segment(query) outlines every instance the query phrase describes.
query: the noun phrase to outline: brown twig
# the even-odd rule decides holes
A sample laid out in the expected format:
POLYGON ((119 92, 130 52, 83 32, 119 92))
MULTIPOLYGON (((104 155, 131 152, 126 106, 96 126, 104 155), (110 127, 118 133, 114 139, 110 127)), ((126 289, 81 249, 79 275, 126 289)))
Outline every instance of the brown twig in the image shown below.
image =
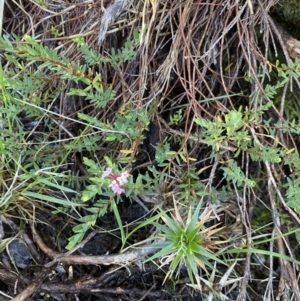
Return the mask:
POLYGON ((140 265, 146 256, 154 253, 156 249, 150 246, 143 246, 138 249, 124 253, 120 254, 110 255, 96 256, 78 255, 69 255, 69 252, 65 254, 61 254, 53 250, 47 246, 43 241, 40 236, 36 231, 33 222, 31 226, 32 231, 34 240, 38 245, 42 252, 53 260, 44 266, 46 267, 50 267, 57 263, 77 264, 84 265, 123 265, 125 266, 133 262, 140 265))
POLYGON ((10 300, 13 301, 23 301, 28 300, 28 299, 40 286, 46 277, 48 273, 48 269, 46 269, 40 273, 36 275, 35 279, 30 281, 31 283, 19 294, 10 300))

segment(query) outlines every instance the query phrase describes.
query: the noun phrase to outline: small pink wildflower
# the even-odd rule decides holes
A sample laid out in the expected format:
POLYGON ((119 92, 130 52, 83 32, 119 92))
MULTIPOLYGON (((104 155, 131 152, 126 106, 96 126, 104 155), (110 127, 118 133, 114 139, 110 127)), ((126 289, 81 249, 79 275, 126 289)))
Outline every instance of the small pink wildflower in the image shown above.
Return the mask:
POLYGON ((102 177, 102 178, 106 178, 107 177, 112 173, 112 169, 108 167, 107 167, 105 171, 103 172, 102 177))
POLYGON ((118 181, 120 185, 122 185, 128 182, 129 173, 126 171, 122 173, 120 173, 122 174, 117 177, 117 181, 118 181))
POLYGON ((102 178, 104 178, 109 177, 111 180, 111 184, 109 185, 114 193, 119 194, 119 195, 125 192, 123 188, 121 186, 128 182, 128 177, 131 175, 126 171, 124 172, 119 175, 117 175, 113 173, 111 168, 108 167, 103 173, 102 178))
POLYGON ((123 188, 120 187, 118 183, 112 183, 108 186, 111 187, 112 191, 115 193, 120 195, 121 194, 125 192, 123 188))

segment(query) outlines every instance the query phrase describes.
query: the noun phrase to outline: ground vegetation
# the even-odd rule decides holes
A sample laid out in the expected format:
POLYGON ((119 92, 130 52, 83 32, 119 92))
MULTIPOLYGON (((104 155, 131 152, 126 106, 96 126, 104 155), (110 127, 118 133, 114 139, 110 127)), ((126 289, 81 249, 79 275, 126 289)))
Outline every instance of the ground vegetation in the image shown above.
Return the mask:
POLYGON ((78 0, 74 1, 14 0, 1 5, 2 22, 0 80, 0 240, 0 295, 3 300, 291 300, 300 301, 299 280, 300 173, 299 136, 300 40, 297 32, 298 2, 269 0, 225 1, 163 0, 78 0))

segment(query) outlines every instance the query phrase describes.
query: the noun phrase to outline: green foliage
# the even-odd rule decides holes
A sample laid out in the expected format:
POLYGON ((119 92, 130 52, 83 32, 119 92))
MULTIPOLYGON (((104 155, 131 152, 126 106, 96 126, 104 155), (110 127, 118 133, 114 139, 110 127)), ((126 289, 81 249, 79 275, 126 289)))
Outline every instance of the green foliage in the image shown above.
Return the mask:
MULTIPOLYGON (((288 149, 279 142, 278 133, 291 134, 299 135, 300 131, 300 126, 296 119, 284 121, 282 118, 275 122, 264 118, 264 114, 274 105, 272 101, 278 94, 291 78, 300 79, 300 58, 289 62, 289 67, 285 64, 280 64, 277 60, 276 65, 269 65, 271 73, 274 69, 277 74, 277 82, 266 84, 264 90, 261 94, 261 106, 241 107, 237 110, 230 110, 223 116, 217 116, 212 120, 201 118, 195 118, 195 123, 200 126, 201 138, 212 148, 211 157, 219 161, 223 166, 221 167, 224 172, 224 176, 229 184, 233 183, 236 187, 241 189, 246 186, 253 187, 256 185, 255 179, 251 179, 251 175, 245 175, 240 166, 237 159, 241 154, 246 155, 254 162, 276 164, 281 163, 288 166, 293 172, 293 177, 284 177, 285 184, 280 188, 284 188, 288 206, 292 207, 299 215, 300 211, 300 183, 298 179, 300 175, 299 153, 294 148, 288 149), (235 154, 228 159, 228 155, 226 147, 230 146, 235 148, 235 154), (227 160, 219 160, 226 154, 227 160)), ((248 73, 248 80, 253 81, 252 77, 248 73)))
MULTIPOLYGON (((20 194, 29 199, 36 199, 49 203, 55 203, 58 211, 63 211, 70 207, 83 206, 79 203, 64 198, 66 193, 77 194, 73 188, 77 185, 78 177, 59 171, 73 151, 97 153, 99 142, 104 140, 131 143, 138 137, 141 141, 143 137, 138 135, 136 128, 146 129, 149 122, 146 112, 130 112, 125 116, 119 116, 113 124, 97 122, 96 118, 82 114, 83 122, 58 114, 53 107, 54 100, 60 96, 65 90, 65 86, 73 81, 83 88, 71 88, 68 92, 68 96, 79 96, 92 104, 97 108, 105 108, 114 97, 115 93, 110 85, 104 84, 100 74, 92 71, 92 67, 98 65, 100 61, 107 64, 116 65, 133 58, 136 54, 136 48, 139 44, 139 33, 134 31, 134 41, 127 41, 120 50, 113 50, 109 58, 102 57, 91 50, 82 38, 75 39, 84 58, 83 62, 76 62, 26 35, 22 42, 17 36, 0 38, 0 46, 4 51, 4 58, 0 66, 0 88, 1 100, 0 123, 1 130, 0 139, 0 146, 2 166, 1 171, 2 178, 15 179, 4 181, 1 188, 5 193, 0 202, 7 208, 11 199, 20 194), (56 142, 47 141, 49 133, 41 131, 37 137, 33 130, 40 124, 48 128, 49 132, 57 133, 57 123, 52 122, 59 117, 84 126, 79 136, 61 140, 58 134, 52 134, 51 139, 56 142), (20 116, 35 121, 32 130, 24 127, 20 120, 20 116), (48 192, 52 189, 59 191, 51 196, 48 192), (16 173, 11 170, 12 165, 17 167, 16 173), (20 181, 17 191, 14 187, 15 183, 20 181), (51 174, 43 172, 51 167, 51 174)), ((99 200, 95 205, 98 216, 106 212, 108 204, 107 197, 104 201, 99 200)), ((90 192, 89 199, 101 192, 96 183, 84 192, 85 199, 90 192)))
MULTIPOLYGON (((92 205, 85 209, 90 213, 79 219, 80 224, 79 224, 73 228, 74 235, 69 238, 69 242, 66 248, 70 250, 83 239, 84 236, 87 231, 96 224, 98 218, 102 216, 108 211, 113 210, 117 218, 119 224, 121 227, 121 222, 116 205, 122 200, 121 196, 114 193, 110 187, 112 180, 108 178, 103 177, 105 167, 101 167, 94 161, 92 159, 84 158, 84 163, 87 167, 89 176, 89 180, 92 184, 86 186, 85 190, 82 191, 81 198, 81 202, 84 203, 93 200, 92 205)), ((143 179, 150 180, 148 175, 144 176, 140 175, 134 182, 131 176, 125 186, 125 192, 128 197, 133 194, 137 194, 142 192, 144 188, 143 179)), ((107 166, 112 169, 114 174, 121 174, 116 165, 112 162, 110 158, 106 156, 105 158, 107 166)), ((125 241, 123 229, 121 229, 123 239, 125 241)))
POLYGON ((246 185, 252 187, 254 187, 256 183, 255 182, 255 181, 248 179, 241 170, 240 168, 234 160, 231 159, 226 162, 228 167, 222 167, 223 171, 224 169, 225 175, 227 180, 230 181, 238 187, 243 187, 246 185))
POLYGON ((186 265, 189 277, 192 283, 194 282, 194 278, 198 273, 199 266, 207 272, 207 267, 214 269, 210 262, 211 261, 218 262, 224 264, 220 259, 213 254, 212 249, 217 248, 218 242, 211 240, 211 236, 222 229, 213 229, 214 227, 204 230, 204 224, 210 216, 211 212, 209 212, 204 215, 200 215, 200 211, 202 203, 200 200, 193 214, 191 214, 192 206, 190 206, 189 216, 183 220, 175 202, 174 207, 175 214, 171 217, 166 212, 162 211, 161 217, 165 224, 154 222, 154 224, 161 232, 158 238, 161 242, 153 244, 153 247, 160 249, 157 253, 148 259, 147 261, 156 259, 157 258, 163 258, 162 266, 163 265, 170 263, 169 271, 166 276, 172 277, 177 268, 186 265))
POLYGON ((173 124, 177 125, 180 122, 183 117, 183 113, 182 109, 178 109, 180 110, 177 110, 174 114, 170 116, 170 120, 169 125, 175 125, 173 124))
POLYGON ((115 64, 120 64, 124 62, 132 60, 136 54, 136 49, 139 45, 140 41, 140 37, 139 33, 135 30, 133 34, 134 36, 134 42, 128 39, 124 45, 122 49, 116 51, 113 47, 111 53, 111 57, 104 57, 100 55, 95 51, 89 48, 89 47, 84 41, 82 37, 75 38, 74 41, 79 45, 79 51, 83 53, 85 61, 90 65, 94 65, 99 64, 99 62, 115 64))
POLYGON ((300 176, 300 171, 299 171, 294 175, 294 179, 293 180, 288 177, 287 178, 287 182, 284 186, 286 189, 286 196, 288 200, 287 205, 294 209, 299 215, 300 213, 300 179, 299 174, 300 176))
MULTIPOLYGON (((128 110, 113 112, 112 117, 103 122, 99 120, 97 114, 78 113, 78 119, 65 116, 56 112, 53 104, 62 94, 66 85, 72 82, 78 85, 67 90, 67 96, 79 97, 99 110, 108 110, 116 96, 113 86, 103 82, 100 72, 95 71, 100 62, 114 69, 122 63, 135 59, 140 39, 139 34, 134 32, 133 40, 128 40, 119 51, 112 49, 110 55, 104 56, 89 47, 82 37, 74 39, 83 60, 75 61, 25 35, 23 42, 17 36, 0 38, 0 46, 4 51, 4 58, 0 66, 0 87, 1 101, 0 118, 1 190, 1 213, 5 213, 15 198, 20 197, 50 205, 55 213, 71 210, 77 213, 78 221, 66 247, 69 251, 80 242, 91 228, 97 227, 97 221, 110 210, 114 213, 121 232, 122 248, 126 245, 129 236, 143 226, 152 224, 159 233, 158 238, 160 242, 153 245, 159 251, 148 260, 163 259, 162 265, 170 263, 170 270, 167 276, 171 276, 184 264, 192 282, 197 279, 198 269, 213 270, 216 263, 224 264, 213 251, 223 241, 215 241, 212 236, 221 229, 207 228, 211 212, 203 211, 201 199, 208 198, 214 205, 221 192, 211 184, 214 175, 202 182, 202 169, 198 170, 197 159, 188 153, 197 142, 212 150, 208 156, 212 166, 220 166, 228 186, 221 191, 223 195, 229 194, 232 186, 239 190, 256 187, 256 179, 243 169, 240 158, 248 158, 254 162, 287 165, 294 173, 284 179, 285 184, 279 188, 284 190, 288 205, 300 214, 300 159, 297 150, 287 148, 278 141, 277 132, 300 135, 300 126, 297 120, 272 122, 263 118, 265 113, 273 106, 273 100, 291 77, 300 78, 300 60, 292 61, 290 67, 277 63, 274 67, 279 78, 275 84, 268 83, 259 97, 260 105, 254 106, 251 98, 249 107, 244 105, 236 109, 231 109, 214 119, 196 118, 192 122, 192 132, 196 127, 198 135, 183 137, 166 136, 163 141, 155 144, 155 163, 120 184, 123 193, 117 193, 111 189, 125 172, 130 173, 135 160, 134 156, 117 156, 115 147, 119 147, 120 153, 132 153, 135 146, 139 146, 143 141, 151 119, 157 112, 157 108, 133 107, 127 103, 128 110), (130 232, 126 234, 117 206, 125 197, 134 202, 134 197, 149 193, 163 194, 166 187, 172 190, 174 202, 173 210, 160 209, 158 216, 149 218, 130 232), (84 153, 83 167, 86 172, 85 176, 78 176, 63 167, 74 152, 84 153), (76 138, 72 133, 64 140, 58 133, 62 124, 58 124, 57 117, 78 124, 80 130, 76 138), (20 120, 21 115, 36 121, 32 129, 26 129, 20 120), (104 156, 100 146, 101 141, 109 145, 104 156), (48 131, 33 131, 41 124, 47 127, 48 131), (83 217, 77 210, 83 207, 87 213, 83 217), (109 167, 112 174, 103 176, 109 167), (173 166, 185 166, 177 170, 173 166), (84 182, 84 188, 78 184, 84 182)), ((167 124, 178 126, 184 118, 183 109, 179 105, 167 124)), ((223 98, 219 96, 213 99, 200 100, 199 103, 207 103, 223 98)), ((51 33, 57 36, 58 32, 53 28, 51 33)), ((248 73, 247 80, 251 81, 253 77, 248 73)))
POLYGON ((220 149, 221 144, 225 145, 229 145, 231 143, 237 146, 242 150, 245 150, 251 143, 251 137, 246 127, 248 120, 247 121, 248 115, 243 116, 241 112, 232 110, 224 116, 224 120, 218 116, 212 121, 202 118, 195 118, 195 123, 204 128, 201 137, 206 141, 208 145, 212 146, 213 150, 212 156, 216 155, 220 149))

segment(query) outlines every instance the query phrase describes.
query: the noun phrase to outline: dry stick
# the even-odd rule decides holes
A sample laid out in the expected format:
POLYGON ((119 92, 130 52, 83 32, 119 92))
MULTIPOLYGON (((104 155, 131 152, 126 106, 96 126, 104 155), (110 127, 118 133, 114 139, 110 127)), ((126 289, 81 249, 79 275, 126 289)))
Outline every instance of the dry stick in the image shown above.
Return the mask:
MULTIPOLYGON (((244 270, 242 282, 238 297, 237 296, 237 301, 240 301, 245 300, 245 297, 247 293, 247 289, 250 276, 250 272, 251 254, 247 252, 244 265, 244 270)), ((247 220, 246 215, 247 210, 246 209, 246 201, 244 196, 243 198, 243 203, 241 207, 240 203, 238 198, 238 204, 241 215, 242 221, 245 229, 246 229, 247 238, 248 242, 246 243, 251 244, 252 240, 251 239, 251 231, 249 228, 249 221, 247 224, 247 220)), ((234 186, 235 192, 239 199, 237 188, 235 184, 234 186)))
MULTIPOLYGON (((124 295, 126 294, 135 296, 134 295, 142 296, 142 298, 138 300, 143 300, 143 296, 145 293, 145 291, 138 288, 122 289, 124 288, 118 287, 116 288, 99 288, 93 289, 92 288, 91 293, 96 293, 120 295, 124 295)), ((157 291, 152 291, 148 293, 149 296, 153 298, 160 298, 162 294, 162 291, 156 290, 157 291)))
POLYGON ((6 282, 14 284, 29 284, 31 281, 29 279, 22 277, 22 276, 3 268, 1 268, 0 271, 0 277, 1 281, 5 283, 6 282))
MULTIPOLYGON (((273 187, 271 182, 269 178, 268 185, 268 192, 272 210, 272 217, 274 225, 272 236, 273 237, 279 234, 281 234, 280 227, 280 223, 276 206, 275 201, 273 197, 273 187)), ((284 245, 283 247, 282 239, 278 239, 277 242, 277 246, 280 254, 285 254, 284 245)), ((286 271, 284 268, 284 263, 280 258, 280 265, 282 269, 282 272, 280 278, 280 283, 284 282, 282 281, 283 277, 287 278, 286 271)), ((277 296, 278 300, 281 299, 281 292, 280 288, 277 296)), ((270 286, 270 290, 272 290, 272 283, 270 278, 268 284, 270 286)), ((270 267, 270 276, 273 269, 273 267, 270 267)))
POLYGON ((132 294, 137 295, 143 297, 139 300, 142 300, 145 295, 156 298, 160 298, 162 293, 161 290, 153 290, 153 286, 148 290, 142 290, 138 288, 131 288, 125 289, 121 287, 98 287, 101 285, 101 281, 99 281, 99 278, 93 278, 82 281, 78 281, 71 283, 46 283, 41 285, 41 290, 48 292, 66 293, 77 293, 79 292, 91 294, 92 293, 117 294, 125 294, 129 295, 132 294))
POLYGON ((208 187, 210 193, 212 194, 212 186, 216 171, 217 168, 219 163, 219 159, 216 159, 216 160, 212 167, 208 181, 206 187, 208 187))
POLYGON ((115 264, 124 266, 130 262, 134 262, 138 265, 143 261, 145 256, 154 253, 156 249, 150 246, 143 246, 139 249, 128 252, 122 254, 106 255, 101 256, 71 255, 67 255, 71 253, 62 254, 55 251, 50 248, 43 242, 41 238, 36 231, 32 222, 31 226, 34 239, 42 251, 44 253, 54 260, 45 265, 45 267, 49 267, 59 262, 62 263, 73 264, 92 265, 96 265, 100 264, 105 265, 111 265, 115 264))
MULTIPOLYGON (((144 297, 140 298, 140 301, 142 301, 147 297, 152 295, 154 291, 153 291, 156 285, 155 282, 147 291, 143 296, 144 297)), ((156 296, 159 297, 161 296, 156 296)))
POLYGON ((19 294, 9 301, 24 301, 28 300, 29 296, 31 295, 39 288, 43 281, 46 277, 48 273, 48 270, 46 269, 41 272, 42 273, 37 274, 35 278, 28 287, 19 294))
MULTIPOLYGON (((266 290, 265 295, 269 296, 267 297, 268 299, 266 300, 271 300, 271 296, 273 293, 273 272, 274 274, 273 268, 274 264, 273 263, 273 256, 270 256, 269 263, 269 278, 266 286, 266 290)), ((274 250, 274 241, 271 241, 270 244, 269 248, 270 252, 273 252, 274 250)), ((275 233, 273 228, 272 234, 272 238, 276 237, 275 236, 275 233)))

